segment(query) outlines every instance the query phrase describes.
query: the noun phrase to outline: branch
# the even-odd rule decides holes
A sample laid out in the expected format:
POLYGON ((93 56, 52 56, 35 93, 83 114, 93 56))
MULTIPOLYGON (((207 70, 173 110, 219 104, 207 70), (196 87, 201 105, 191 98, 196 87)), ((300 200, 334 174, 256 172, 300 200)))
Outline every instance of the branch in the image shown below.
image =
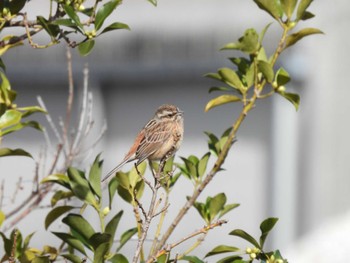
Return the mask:
POLYGON ((227 223, 227 221, 225 220, 218 220, 218 221, 213 223, 198 230, 185 237, 174 243, 169 245, 166 245, 165 248, 157 252, 157 254, 152 258, 147 261, 147 263, 151 263, 156 261, 159 257, 170 252, 173 248, 190 239, 196 236, 201 234, 205 234, 210 230, 214 228, 222 225, 227 223))

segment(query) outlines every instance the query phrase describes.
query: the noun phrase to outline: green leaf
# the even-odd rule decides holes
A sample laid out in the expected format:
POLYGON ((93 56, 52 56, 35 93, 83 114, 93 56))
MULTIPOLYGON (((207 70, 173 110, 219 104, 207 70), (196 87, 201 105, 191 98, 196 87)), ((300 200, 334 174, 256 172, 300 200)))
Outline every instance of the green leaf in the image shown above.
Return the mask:
POLYGON ((312 18, 316 16, 312 13, 307 11, 306 10, 301 18, 301 20, 307 20, 312 18))
POLYGON ((230 87, 212 87, 209 89, 209 93, 210 93, 214 91, 232 91, 232 88, 230 87))
POLYGON ((93 164, 90 170, 89 175, 89 181, 92 189, 97 196, 101 199, 101 177, 103 160, 100 161, 100 153, 95 159, 93 164))
POLYGON ((36 232, 32 232, 32 233, 28 235, 25 239, 23 243, 23 251, 27 250, 27 249, 29 245, 29 243, 32 237, 35 233, 36 232))
POLYGON ((225 205, 223 209, 221 210, 218 218, 220 218, 227 213, 232 210, 238 207, 241 204, 234 203, 232 204, 225 205))
POLYGON ((140 181, 143 181, 139 174, 138 174, 137 170, 138 170, 141 175, 144 175, 147 167, 147 162, 145 161, 141 163, 138 166, 136 171, 136 169, 135 166, 132 167, 128 175, 129 181, 129 183, 132 189, 135 189, 137 185, 140 181))
POLYGON ((56 205, 58 201, 65 199, 66 199, 70 198, 74 196, 74 193, 71 191, 66 191, 58 190, 58 192, 57 190, 53 196, 52 195, 51 201, 51 205, 52 207, 56 205))
POLYGON ((296 20, 299 21, 304 15, 307 9, 312 2, 314 0, 301 0, 299 3, 297 10, 296 20))
POLYGON ((72 28, 77 29, 77 27, 76 23, 75 23, 70 19, 58 19, 53 21, 52 20, 51 24, 60 26, 64 26, 72 28))
POLYGON ((272 83, 274 78, 274 73, 272 65, 270 63, 260 60, 258 62, 258 68, 259 70, 263 75, 267 81, 268 83, 272 83))
POLYGON ((148 2, 149 2, 155 6, 157 6, 157 0, 148 0, 148 2))
POLYGON ((5 220, 5 216, 4 212, 0 210, 0 228, 1 226, 5 220))
POLYGON ((31 127, 37 130, 42 131, 43 131, 43 127, 36 121, 30 121, 26 122, 22 122, 5 129, 5 130, 2 131, 2 136, 6 135, 11 133, 22 129, 26 127, 31 127))
POLYGON ((118 248, 117 247, 117 252, 120 251, 121 248, 136 234, 138 230, 136 229, 138 228, 132 228, 124 232, 121 236, 120 240, 120 244, 118 248))
POLYGON ((96 249, 94 255, 93 263, 101 263, 105 262, 105 257, 108 253, 110 248, 109 247, 109 243, 107 242, 102 242, 104 243, 100 243, 96 249))
POLYGON ((217 73, 208 73, 203 76, 206 77, 216 80, 222 81, 222 77, 217 73))
POLYGON ((65 213, 75 208, 76 207, 70 206, 60 206, 51 210, 47 215, 45 219, 45 229, 47 230, 48 228, 51 224, 53 222, 59 217, 65 213))
POLYGON ((63 218, 62 222, 69 226, 71 228, 73 235, 85 244, 89 246, 89 240, 91 237, 95 232, 94 230, 87 220, 82 217, 81 215, 77 214, 70 214, 63 218))
POLYGON ((83 29, 83 26, 81 22, 79 17, 72 6, 68 5, 63 5, 63 8, 66 13, 75 23, 80 29, 83 29))
POLYGON ((108 185, 109 202, 109 207, 111 210, 112 206, 113 199, 119 184, 116 178, 117 177, 113 177, 110 181, 108 185))
POLYGON ((111 248, 114 240, 114 238, 118 225, 123 214, 123 211, 121 211, 113 217, 106 226, 105 233, 109 234, 110 236, 110 246, 111 248))
POLYGON ((41 179, 43 180, 39 183, 56 183, 63 186, 64 187, 70 190, 71 190, 70 183, 69 185, 69 180, 68 176, 67 176, 63 174, 53 174, 41 179))
POLYGON ((83 254, 84 255, 86 255, 86 253, 83 245, 81 241, 78 239, 69 234, 65 233, 57 232, 52 232, 53 234, 66 243, 83 254))
POLYGON ((95 44, 95 40, 91 39, 87 39, 87 40, 83 42, 78 45, 78 50, 80 54, 80 55, 85 56, 86 56, 91 53, 92 50, 95 44))
POLYGON ((130 30, 130 27, 126 24, 119 22, 115 22, 111 24, 105 28, 104 28, 100 34, 100 35, 110 31, 122 29, 130 30))
POLYGON ((4 129, 5 128, 16 124, 20 122, 22 117, 22 113, 16 110, 7 110, 4 114, 0 116, 0 129, 4 129))
POLYGON ((234 43, 229 43, 220 49, 223 50, 229 50, 233 49, 236 50, 240 50, 248 54, 252 54, 256 52, 259 49, 260 45, 259 40, 259 36, 256 31, 255 29, 251 28, 245 31, 243 36, 237 40, 239 41, 234 43))
POLYGON ((90 188, 89 182, 86 180, 83 173, 72 167, 68 167, 67 173, 69 178, 69 183, 72 190, 77 197, 83 201, 95 207, 97 206, 97 202, 90 188))
POLYGON ((227 200, 226 195, 223 193, 219 193, 210 200, 208 209, 209 211, 211 221, 213 220, 224 207, 225 204, 227 200))
POLYGON ((92 235, 89 240, 89 243, 93 248, 96 251, 100 245, 100 244, 105 243, 106 243, 110 244, 111 238, 110 234, 104 233, 96 233, 92 235))
POLYGON ((304 28, 297 32, 287 36, 285 43, 284 49, 286 49, 291 46, 297 43, 298 41, 307 36, 315 34, 322 34, 324 33, 320 30, 316 28, 304 28))
POLYGON ((121 254, 115 254, 113 257, 108 260, 109 261, 113 263, 129 263, 129 262, 125 256, 121 254))
POLYGON ((28 157, 33 158, 31 154, 22 149, 18 148, 16 149, 4 148, 0 148, 0 157, 11 156, 24 156, 28 157))
POLYGON ((276 73, 276 81, 278 86, 282 86, 286 84, 291 80, 289 74, 284 68, 280 68, 276 73))
MULTIPOLYGON (((235 255, 227 257, 226 257, 216 262, 217 263, 250 263, 253 261, 246 260, 242 260, 242 257, 240 256, 235 255)), ((266 263, 264 262, 262 261, 262 263, 266 263)))
POLYGON ((12 15, 17 14, 18 14, 18 12, 22 10, 22 9, 25 5, 26 4, 26 0, 13 0, 9 2, 9 8, 11 12, 12 15))
POLYGON ((261 223, 260 228, 261 232, 260 241, 260 248, 263 248, 264 244, 268 234, 273 228, 277 222, 278 220, 278 218, 267 218, 261 223))
POLYGON ((199 177, 202 177, 204 174, 206 170, 208 161, 210 156, 210 152, 209 152, 205 154, 198 163, 198 167, 197 170, 199 177))
POLYGON ((285 92, 279 92, 277 89, 278 94, 279 94, 286 99, 291 102, 294 106, 296 110, 298 110, 300 103, 300 96, 297 94, 285 92))
MULTIPOLYGON (((200 202, 195 202, 194 205, 193 205, 200 215, 206 222, 208 224, 210 224, 210 218, 208 218, 208 215, 207 210, 205 204, 204 204, 200 202)), ((189 200, 189 196, 187 199, 189 200)))
POLYGON ((282 10, 280 4, 279 6, 279 1, 275 0, 254 0, 254 1, 258 6, 260 8, 265 11, 278 21, 279 19, 282 15, 282 10))
POLYGON ((106 3, 97 11, 95 19, 95 29, 96 31, 100 29, 102 26, 105 20, 113 11, 121 1, 122 0, 112 0, 106 3))
POLYGON ((82 263, 83 261, 84 260, 76 255, 72 254, 62 254, 64 255, 60 255, 64 258, 68 260, 73 263, 82 263))
POLYGON ((236 229, 232 231, 228 234, 230 235, 237 236, 247 241, 255 246, 255 247, 260 248, 261 248, 259 244, 253 237, 243 230, 239 229, 236 229))
POLYGON ((218 106, 224 104, 232 102, 242 101, 240 100, 242 99, 234 95, 221 95, 209 101, 206 106, 205 109, 206 112, 213 108, 218 106))
POLYGON ((205 255, 205 257, 207 257, 219 254, 230 252, 236 252, 240 250, 240 249, 236 247, 223 245, 220 245, 216 247, 205 255))
POLYGON ((182 260, 186 260, 187 262, 194 263, 206 263, 197 257, 195 256, 185 256, 180 259, 182 260))
POLYGON ((267 24, 261 32, 259 36, 259 41, 261 45, 264 38, 266 33, 270 26, 271 26, 272 22, 268 24, 267 24))
POLYGON ((30 262, 33 263, 50 263, 49 256, 35 256, 35 258, 30 262))
POLYGON ((218 72, 224 82, 232 87, 241 91, 242 92, 243 92, 245 88, 236 72, 233 70, 229 68, 222 68, 218 70, 218 72))
POLYGON ((50 36, 54 38, 57 37, 57 36, 60 32, 59 26, 53 24, 49 24, 49 21, 47 20, 42 16, 37 16, 37 19, 39 23, 50 36))
POLYGON ((297 0, 280 0, 282 8, 287 17, 290 19, 295 9, 297 2, 297 0))
POLYGON ((47 113, 44 109, 38 106, 31 106, 27 107, 21 107, 16 109, 22 112, 22 118, 27 117, 32 114, 40 112, 41 113, 47 113))

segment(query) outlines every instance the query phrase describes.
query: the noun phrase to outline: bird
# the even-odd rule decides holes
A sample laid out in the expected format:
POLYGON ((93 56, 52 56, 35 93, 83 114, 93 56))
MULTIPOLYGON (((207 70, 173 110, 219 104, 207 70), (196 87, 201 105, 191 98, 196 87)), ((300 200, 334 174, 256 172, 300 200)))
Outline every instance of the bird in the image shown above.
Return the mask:
POLYGON ((156 111, 154 115, 141 130, 136 137, 133 144, 123 160, 102 179, 102 182, 106 181, 110 176, 114 174, 127 163, 137 160, 136 165, 137 166, 145 160, 147 159, 151 161, 163 160, 172 157, 179 148, 183 140, 184 126, 184 122, 183 111, 174 105, 168 104, 162 104, 156 111))

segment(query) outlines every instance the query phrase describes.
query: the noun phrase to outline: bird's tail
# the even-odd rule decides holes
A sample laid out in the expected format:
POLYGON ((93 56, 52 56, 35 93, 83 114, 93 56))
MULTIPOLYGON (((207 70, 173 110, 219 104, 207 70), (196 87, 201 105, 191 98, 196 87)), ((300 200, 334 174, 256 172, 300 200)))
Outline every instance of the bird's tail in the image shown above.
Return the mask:
POLYGON ((101 181, 102 182, 106 181, 110 176, 115 174, 122 166, 129 162, 135 160, 133 159, 129 159, 127 158, 125 159, 118 165, 107 174, 101 181))

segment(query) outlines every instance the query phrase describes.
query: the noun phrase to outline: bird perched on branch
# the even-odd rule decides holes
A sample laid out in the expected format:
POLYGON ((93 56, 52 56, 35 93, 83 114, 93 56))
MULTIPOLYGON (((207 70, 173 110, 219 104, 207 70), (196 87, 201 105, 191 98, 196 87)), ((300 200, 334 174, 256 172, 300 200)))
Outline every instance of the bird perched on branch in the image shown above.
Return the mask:
POLYGON ((164 160, 173 156, 180 146, 183 138, 184 127, 183 120, 183 112, 176 106, 168 104, 164 104, 157 109, 153 117, 143 128, 138 134, 134 142, 129 151, 125 156, 121 163, 119 164, 102 179, 102 182, 108 179, 112 175, 116 173, 124 164, 137 160, 136 165, 138 165, 146 159, 153 161, 158 160, 164 160))

